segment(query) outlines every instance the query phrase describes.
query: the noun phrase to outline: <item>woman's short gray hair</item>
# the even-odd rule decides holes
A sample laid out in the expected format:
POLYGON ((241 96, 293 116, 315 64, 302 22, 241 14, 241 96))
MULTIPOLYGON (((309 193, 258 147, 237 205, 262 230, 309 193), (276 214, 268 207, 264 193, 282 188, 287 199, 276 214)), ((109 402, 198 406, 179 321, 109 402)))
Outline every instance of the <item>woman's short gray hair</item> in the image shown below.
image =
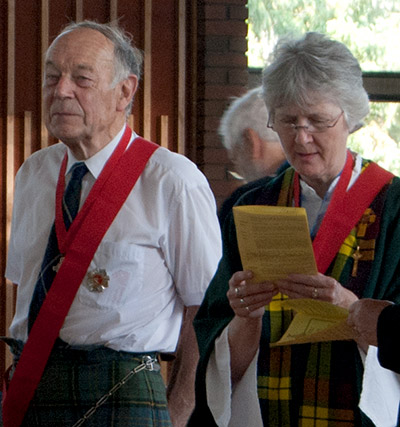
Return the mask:
POLYGON ((369 101, 367 93, 363 86, 361 69, 357 60, 345 45, 322 34, 313 32, 308 32, 301 39, 291 40, 281 40, 275 48, 272 62, 263 70, 263 96, 272 118, 277 107, 294 104, 301 108, 305 108, 318 98, 336 103, 343 110, 350 132, 353 132, 361 127, 363 118, 369 113, 369 101))
MULTIPOLYGON (((113 23, 104 24, 93 21, 86 20, 79 22, 73 22, 67 25, 61 32, 58 37, 62 36, 66 33, 83 28, 90 29, 100 32, 102 34, 112 42, 114 46, 115 66, 115 73, 112 86, 125 79, 131 74, 136 75, 139 82, 142 70, 143 56, 141 51, 133 45, 131 36, 116 25, 111 24, 113 23)), ((127 113, 129 113, 132 106, 132 101, 127 109, 127 113)))

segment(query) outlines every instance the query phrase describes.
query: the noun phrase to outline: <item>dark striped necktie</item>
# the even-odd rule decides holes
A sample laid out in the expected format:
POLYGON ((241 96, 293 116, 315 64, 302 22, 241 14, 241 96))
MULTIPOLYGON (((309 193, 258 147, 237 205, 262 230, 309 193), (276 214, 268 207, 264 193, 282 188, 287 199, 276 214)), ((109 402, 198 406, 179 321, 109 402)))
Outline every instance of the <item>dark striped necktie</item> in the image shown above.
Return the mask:
MULTIPOLYGON (((28 321, 28 332, 30 331, 54 279, 56 274, 56 266, 59 262, 62 255, 59 250, 55 228, 55 224, 53 223, 38 279, 36 283, 30 306, 28 321)), ((82 162, 77 162, 71 168, 70 173, 72 174, 66 190, 64 193, 62 207, 64 223, 67 230, 68 230, 77 214, 79 209, 80 200, 82 185, 82 179, 88 171, 87 166, 82 162)))

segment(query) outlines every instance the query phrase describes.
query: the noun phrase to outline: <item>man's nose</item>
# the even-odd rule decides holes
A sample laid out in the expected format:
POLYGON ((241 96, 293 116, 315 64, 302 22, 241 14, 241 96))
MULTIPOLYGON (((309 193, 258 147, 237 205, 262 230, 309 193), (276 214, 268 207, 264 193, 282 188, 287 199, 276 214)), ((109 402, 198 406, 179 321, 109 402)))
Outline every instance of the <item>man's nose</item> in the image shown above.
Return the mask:
POLYGON ((72 97, 74 93, 74 84, 72 80, 66 76, 61 76, 59 79, 55 88, 55 95, 62 98, 68 97, 72 97))

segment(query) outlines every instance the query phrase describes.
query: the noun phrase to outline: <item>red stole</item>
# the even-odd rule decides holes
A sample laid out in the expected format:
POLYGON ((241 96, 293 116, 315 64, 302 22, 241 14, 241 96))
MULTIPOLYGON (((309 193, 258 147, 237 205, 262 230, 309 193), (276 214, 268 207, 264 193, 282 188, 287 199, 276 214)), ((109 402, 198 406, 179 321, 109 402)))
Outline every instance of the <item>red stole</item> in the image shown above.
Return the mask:
MULTIPOLYGON (((100 183, 97 187, 101 187, 96 198, 89 196, 77 217, 79 224, 79 228, 70 240, 68 249, 65 253, 65 257, 42 306, 38 316, 32 328, 10 383, 6 394, 3 398, 3 417, 4 427, 18 427, 22 422, 26 411, 44 371, 49 356, 77 291, 86 273, 95 252, 109 227, 125 201, 145 167, 146 163, 153 153, 159 146, 141 138, 136 138, 127 150, 123 152, 109 169, 106 165, 99 177, 100 183), (100 179, 105 171, 106 179, 100 179), (87 200, 90 204, 85 208, 87 200)), ((74 221, 67 233, 73 228, 74 221)), ((129 135, 131 131, 127 128, 129 135)))
MULTIPOLYGON (((339 250, 341 245, 356 224, 357 224, 364 212, 370 205, 384 185, 390 181, 394 176, 391 172, 385 170, 375 163, 370 163, 360 175, 354 184, 347 190, 348 184, 350 180, 353 167, 353 159, 351 153, 348 151, 346 163, 339 180, 320 227, 313 241, 313 249, 319 273, 325 273, 339 250)), ((299 206, 299 188, 298 173, 295 174, 294 188, 295 204, 299 206)))

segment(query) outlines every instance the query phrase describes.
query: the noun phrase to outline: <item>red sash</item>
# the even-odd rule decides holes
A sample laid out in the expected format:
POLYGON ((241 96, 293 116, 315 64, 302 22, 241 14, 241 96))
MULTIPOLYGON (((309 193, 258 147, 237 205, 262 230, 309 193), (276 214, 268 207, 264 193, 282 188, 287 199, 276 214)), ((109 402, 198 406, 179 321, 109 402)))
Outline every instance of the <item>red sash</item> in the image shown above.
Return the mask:
POLYGON ((352 164, 352 158, 349 152, 347 159, 346 164, 333 195, 332 199, 319 229, 313 241, 313 248, 317 266, 320 273, 325 273, 339 250, 343 242, 360 219, 364 212, 370 205, 384 185, 388 183, 394 176, 392 173, 382 168, 374 162, 370 163, 360 175, 356 181, 347 192, 346 189, 351 176, 352 164))
POLYGON ((127 126, 124 133, 109 159, 107 161, 100 174, 96 180, 85 202, 67 231, 65 227, 62 210, 63 196, 65 189, 65 175, 68 158, 67 153, 65 156, 61 166, 56 191, 56 201, 55 224, 57 238, 59 249, 61 254, 65 254, 81 227, 83 221, 93 208, 93 203, 100 197, 104 185, 108 180, 117 166, 120 159, 125 153, 133 131, 127 126))
POLYGON ((22 422, 27 409, 41 378, 51 351, 78 289, 85 275, 96 250, 109 227, 131 191, 150 157, 159 146, 141 138, 136 138, 112 170, 112 179, 108 179, 103 185, 101 196, 94 199, 90 215, 85 216, 82 220, 80 229, 70 244, 64 260, 57 274, 38 315, 29 335, 7 391, 7 395, 3 399, 3 417, 4 427, 18 427, 22 422))

